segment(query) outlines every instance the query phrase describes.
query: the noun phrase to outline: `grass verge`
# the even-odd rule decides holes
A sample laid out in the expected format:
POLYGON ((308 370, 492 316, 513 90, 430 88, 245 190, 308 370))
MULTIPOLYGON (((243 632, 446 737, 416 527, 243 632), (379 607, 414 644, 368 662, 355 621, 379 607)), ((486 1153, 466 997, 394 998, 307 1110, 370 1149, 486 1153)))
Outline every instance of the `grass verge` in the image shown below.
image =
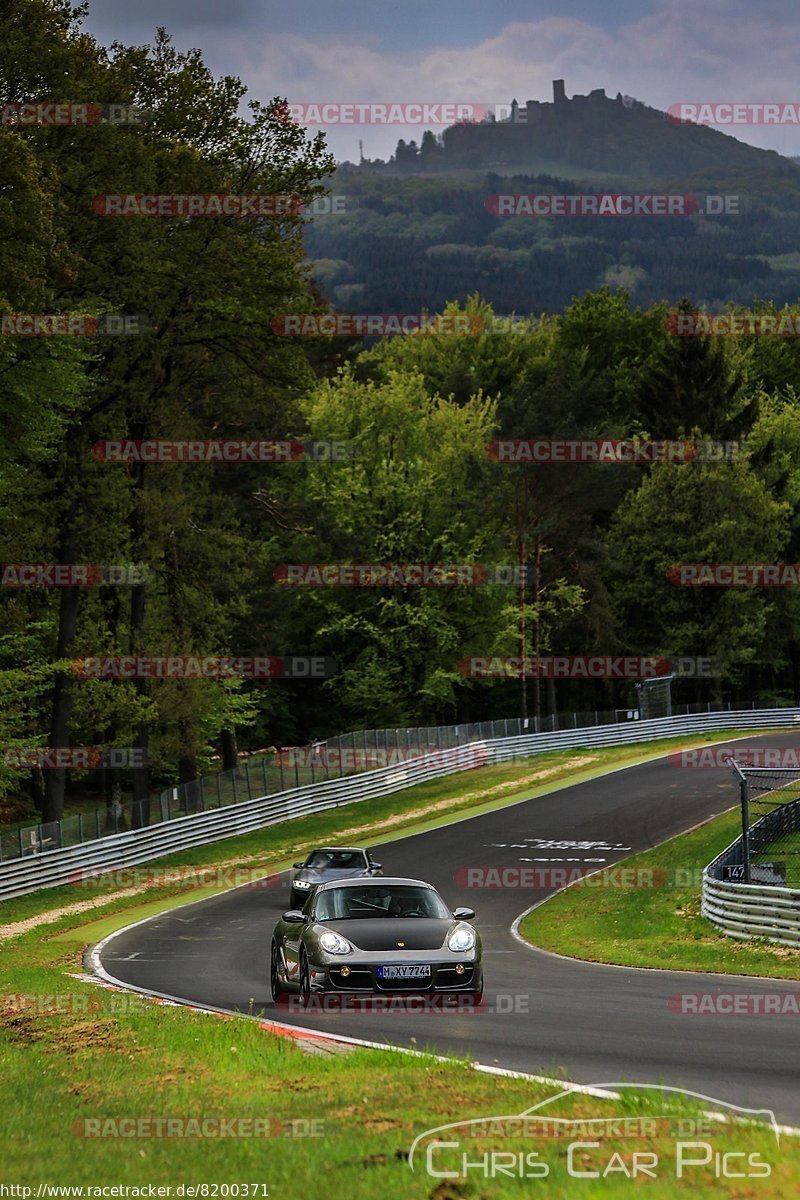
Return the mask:
POLYGON ((526 916, 519 927, 523 937, 542 948, 580 959, 631 966, 762 976, 780 979, 800 979, 800 951, 759 940, 743 941, 725 936, 700 914, 701 870, 742 831, 739 808, 721 815, 692 832, 678 836, 656 848, 624 859, 625 872, 603 871, 553 896, 526 916))

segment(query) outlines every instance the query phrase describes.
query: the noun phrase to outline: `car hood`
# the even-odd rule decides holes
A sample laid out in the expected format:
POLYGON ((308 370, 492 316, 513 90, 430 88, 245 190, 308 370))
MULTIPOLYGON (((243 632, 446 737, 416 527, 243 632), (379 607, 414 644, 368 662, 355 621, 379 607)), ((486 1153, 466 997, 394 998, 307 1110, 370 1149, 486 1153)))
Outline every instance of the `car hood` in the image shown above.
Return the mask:
POLYGON ((363 867, 356 868, 332 868, 323 870, 307 869, 302 869, 295 872, 294 878, 305 881, 315 886, 328 882, 345 879, 367 874, 367 868, 363 867))
POLYGON ((440 949, 454 923, 450 920, 429 918, 382 918, 355 919, 323 922, 319 924, 318 929, 332 929, 351 942, 354 947, 363 951, 426 950, 440 949), (403 942, 405 946, 399 947, 398 942, 403 942))

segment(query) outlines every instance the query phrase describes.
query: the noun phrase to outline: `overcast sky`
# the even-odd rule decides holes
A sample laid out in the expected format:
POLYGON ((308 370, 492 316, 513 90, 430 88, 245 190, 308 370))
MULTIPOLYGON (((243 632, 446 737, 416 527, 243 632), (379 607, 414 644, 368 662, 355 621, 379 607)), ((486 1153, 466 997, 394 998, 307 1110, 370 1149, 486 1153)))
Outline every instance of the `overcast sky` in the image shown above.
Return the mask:
MULTIPOLYGON (((568 96, 602 86, 612 98, 619 90, 662 110, 679 102, 800 101, 796 48, 800 39, 800 7, 795 0, 613 0, 454 0, 339 1, 323 0, 133 0, 93 0, 85 26, 104 45, 114 40, 135 44, 150 43, 157 24, 167 27, 179 49, 200 48, 213 73, 239 75, 255 99, 268 100, 277 94, 301 104, 329 101, 455 101, 499 103, 552 98, 551 79, 564 77, 568 96)), ((420 138, 422 129, 342 125, 327 128, 329 147, 338 159, 358 160, 358 139, 362 137, 366 157, 388 157, 400 136, 420 138)), ((739 139, 775 149, 785 155, 800 155, 800 127, 737 126, 739 139)))

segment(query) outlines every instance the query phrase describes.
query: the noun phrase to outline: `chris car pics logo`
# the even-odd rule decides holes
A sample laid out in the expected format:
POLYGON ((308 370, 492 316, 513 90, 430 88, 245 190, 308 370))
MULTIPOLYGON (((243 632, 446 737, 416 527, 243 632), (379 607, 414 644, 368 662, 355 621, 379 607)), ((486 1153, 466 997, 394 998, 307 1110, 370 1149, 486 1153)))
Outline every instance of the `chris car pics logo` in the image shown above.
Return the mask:
POLYGON ((549 1179, 573 1188, 572 1180, 630 1182, 635 1185, 651 1179, 684 1180, 688 1183, 729 1180, 762 1181, 771 1178, 780 1144, 780 1131, 772 1110, 746 1108, 686 1089, 657 1084, 634 1084, 614 1082, 594 1084, 588 1092, 597 1101, 617 1101, 617 1112, 607 1115, 573 1118, 555 1117, 544 1111, 558 1101, 576 1097, 574 1088, 565 1088, 522 1112, 472 1118, 425 1130, 414 1139, 406 1159, 411 1170, 458 1187, 482 1187, 483 1181, 510 1178, 520 1181, 549 1179), (740 1145, 729 1146, 732 1137, 755 1125, 775 1135, 775 1151, 769 1141, 769 1153, 740 1145), (642 1098, 642 1115, 636 1115, 635 1092, 663 1092, 664 1110, 660 1112, 642 1098), (670 1110, 669 1099, 674 1096, 686 1098, 691 1105, 670 1110), (502 1148, 486 1149, 487 1144, 502 1144, 502 1148), (621 1141, 623 1153, 613 1145, 621 1141))

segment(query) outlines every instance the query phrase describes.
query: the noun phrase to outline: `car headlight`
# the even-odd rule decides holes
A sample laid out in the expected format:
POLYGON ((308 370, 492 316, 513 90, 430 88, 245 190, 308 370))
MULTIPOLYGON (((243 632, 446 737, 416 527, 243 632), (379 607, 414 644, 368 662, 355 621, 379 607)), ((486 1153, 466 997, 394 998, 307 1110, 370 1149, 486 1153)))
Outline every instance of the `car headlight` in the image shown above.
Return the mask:
POLYGON ((321 947, 328 953, 338 955, 350 954, 352 947, 345 939, 335 932, 331 931, 326 931, 321 934, 319 939, 321 947))
POLYGON ((466 952, 474 949, 476 942, 476 936, 474 930, 468 926, 462 925, 453 930, 447 940, 447 945, 450 950, 456 952, 466 952))
POLYGON ((294 880, 292 886, 298 890, 309 890, 312 886, 311 884, 305 881, 301 880, 294 880))

